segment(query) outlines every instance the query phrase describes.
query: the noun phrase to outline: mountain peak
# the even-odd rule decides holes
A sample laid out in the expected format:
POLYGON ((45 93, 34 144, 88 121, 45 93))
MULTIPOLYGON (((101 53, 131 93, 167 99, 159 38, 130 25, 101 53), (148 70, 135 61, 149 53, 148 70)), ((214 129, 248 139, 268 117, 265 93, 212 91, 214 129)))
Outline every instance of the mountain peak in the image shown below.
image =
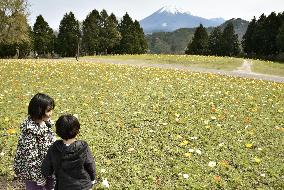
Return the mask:
POLYGON ((200 17, 192 15, 191 15, 189 11, 185 11, 184 9, 178 8, 175 6, 164 6, 149 16, 145 18, 140 21, 140 24, 143 29, 145 33, 159 32, 162 31, 166 32, 173 31, 180 28, 189 28, 198 27, 201 23, 205 27, 214 26, 218 26, 224 22, 224 20, 220 18, 211 19, 207 19, 200 17))
POLYGON ((157 12, 161 13, 165 12, 169 13, 174 14, 182 13, 183 15, 183 13, 190 14, 190 12, 178 7, 172 5, 168 5, 166 6, 165 6, 158 10, 157 12))

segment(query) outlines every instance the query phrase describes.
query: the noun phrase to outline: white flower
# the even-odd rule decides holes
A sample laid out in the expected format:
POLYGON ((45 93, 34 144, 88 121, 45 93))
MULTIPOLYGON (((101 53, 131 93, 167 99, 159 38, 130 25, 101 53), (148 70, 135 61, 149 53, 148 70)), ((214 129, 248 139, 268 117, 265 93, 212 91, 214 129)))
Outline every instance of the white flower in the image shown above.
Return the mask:
POLYGON ((191 140, 195 140, 199 138, 197 137, 190 137, 191 140))
POLYGON ((224 143, 220 143, 218 146, 222 147, 223 145, 224 147, 224 143))
POLYGON ((0 156, 4 156, 5 154, 6 153, 2 152, 1 151, 0 156))
POLYGON ((210 161, 208 164, 209 167, 215 167, 216 166, 216 162, 214 161, 210 161))
POLYGON ((105 178, 102 183, 105 187, 109 188, 109 183, 106 178, 105 178))
POLYGON ((101 173, 105 173, 107 171, 105 169, 101 169, 101 173))
POLYGON ((189 177, 189 175, 187 174, 183 174, 183 177, 186 179, 190 178, 189 177))
POLYGON ((195 152, 200 155, 201 155, 201 150, 197 149, 195 152))
POLYGON ((188 149, 188 152, 193 153, 194 151, 194 149, 188 149))
POLYGON ((265 177, 267 175, 263 174, 260 174, 261 177, 265 177))

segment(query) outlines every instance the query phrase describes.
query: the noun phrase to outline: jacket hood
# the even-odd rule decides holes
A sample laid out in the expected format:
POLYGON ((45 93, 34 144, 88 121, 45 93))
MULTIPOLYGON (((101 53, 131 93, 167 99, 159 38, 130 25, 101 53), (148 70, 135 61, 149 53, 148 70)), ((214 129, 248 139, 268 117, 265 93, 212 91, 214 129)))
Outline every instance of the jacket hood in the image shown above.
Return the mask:
POLYGON ((83 163, 83 159, 86 153, 87 145, 87 143, 83 141, 76 141, 71 144, 68 146, 66 146, 63 142, 63 140, 59 140, 55 142, 54 145, 61 155, 62 165, 63 168, 70 168, 75 167, 83 163))

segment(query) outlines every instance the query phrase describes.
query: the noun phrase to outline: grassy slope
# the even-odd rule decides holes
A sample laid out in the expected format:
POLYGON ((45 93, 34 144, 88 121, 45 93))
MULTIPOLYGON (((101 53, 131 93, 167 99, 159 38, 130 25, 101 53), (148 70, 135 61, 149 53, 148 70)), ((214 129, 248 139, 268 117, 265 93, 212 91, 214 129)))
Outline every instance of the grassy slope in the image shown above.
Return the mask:
POLYGON ((284 77, 284 64, 282 63, 278 63, 269 61, 253 60, 252 61, 253 65, 252 67, 252 71, 254 72, 266 74, 280 76, 284 77))
POLYGON ((210 189, 216 188, 233 189, 283 189, 283 183, 281 179, 283 175, 283 166, 284 84, 222 76, 157 69, 103 64, 79 63, 70 61, 34 60, 0 60, 0 137, 0 152, 4 153, 0 158, 0 175, 12 176, 12 161, 19 133, 19 123, 24 119, 30 98, 37 92, 44 92, 52 96, 56 102, 53 118, 55 120, 63 113, 68 113, 78 114, 82 127, 79 138, 88 142, 96 159, 99 182, 104 178, 108 179, 111 188, 116 189, 128 188, 133 189, 152 189, 156 188, 167 189, 203 188, 210 189), (215 161, 216 167, 208 167, 209 161, 215 161), (194 152, 188 149, 200 150, 201 154, 194 152), (188 174, 189 178, 185 179, 183 174, 188 174))
POLYGON ((143 55, 126 55, 104 56, 97 56, 94 58, 113 59, 119 59, 126 60, 133 59, 142 60, 149 63, 150 64, 171 64, 182 65, 198 67, 213 69, 226 70, 231 71, 229 70, 233 70, 242 65, 243 59, 239 58, 220 57, 208 56, 198 56, 190 55, 192 56, 184 55, 158 55, 147 54, 143 55))

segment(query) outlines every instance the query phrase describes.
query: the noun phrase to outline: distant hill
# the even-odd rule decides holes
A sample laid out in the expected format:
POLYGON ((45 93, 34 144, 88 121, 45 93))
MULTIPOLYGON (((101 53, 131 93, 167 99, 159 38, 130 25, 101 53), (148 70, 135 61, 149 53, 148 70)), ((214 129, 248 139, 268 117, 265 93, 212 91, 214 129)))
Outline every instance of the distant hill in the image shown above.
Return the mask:
MULTIPOLYGON (((148 53, 154 53, 161 54, 159 53, 172 54, 184 54, 185 49, 187 45, 194 35, 195 29, 197 28, 182 28, 172 32, 158 32, 151 34, 146 35, 146 38, 150 52, 148 53)), ((207 28, 207 32, 210 32, 214 29, 211 27, 212 28, 207 28)))
POLYGON ((205 27, 218 26, 226 21, 222 18, 216 18, 208 19, 192 15, 191 14, 191 13, 182 9, 172 6, 166 6, 158 10, 149 16, 140 21, 140 24, 146 34, 152 33, 155 32, 171 32, 176 30, 180 28, 191 28, 198 27, 201 23, 205 27))
MULTIPOLYGON (((195 29, 197 28, 181 28, 172 32, 156 32, 151 34, 147 34, 146 36, 146 40, 147 40, 150 53, 155 53, 160 54, 158 53, 173 54, 184 54, 184 51, 190 41, 194 35, 195 29)), ((231 19, 219 26, 222 30, 223 30, 228 23, 230 22, 234 25, 235 31, 238 35, 239 39, 240 42, 242 38, 242 37, 245 33, 249 22, 241 19, 231 19)), ((215 27, 208 27, 206 29, 208 33, 209 35, 214 28, 215 27)))
POLYGON ((247 29, 249 22, 249 21, 244 20, 240 18, 234 19, 236 18, 231 18, 233 19, 228 20, 222 24, 221 23, 220 27, 222 31, 227 25, 227 24, 231 22, 233 24, 235 31, 236 34, 238 34, 238 38, 240 42, 241 41, 243 36, 245 33, 247 29))

